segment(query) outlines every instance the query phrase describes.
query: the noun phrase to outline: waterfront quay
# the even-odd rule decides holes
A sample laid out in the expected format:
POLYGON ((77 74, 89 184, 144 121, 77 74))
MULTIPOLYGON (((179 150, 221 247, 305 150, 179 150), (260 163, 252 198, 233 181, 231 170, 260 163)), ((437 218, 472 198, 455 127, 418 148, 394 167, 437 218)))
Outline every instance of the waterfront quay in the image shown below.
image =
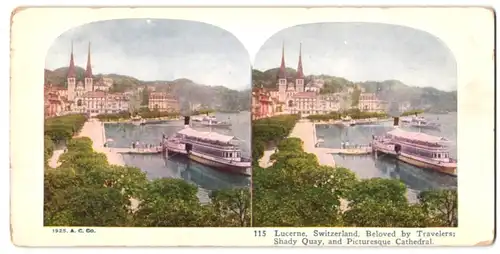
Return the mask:
MULTIPOLYGON (((332 153, 339 153, 338 149, 320 148, 316 147, 316 131, 314 123, 308 120, 301 119, 296 123, 289 136, 289 137, 300 138, 303 142, 303 147, 304 151, 308 153, 312 153, 316 155, 320 164, 335 167, 335 162, 333 158, 332 153)), ((270 157, 276 151, 272 150, 266 150, 263 155, 259 162, 259 167, 266 168, 272 165, 270 161, 270 157)))
POLYGON ((312 153, 316 155, 320 164, 330 166, 335 168, 335 162, 331 153, 339 149, 320 148, 316 147, 317 140, 316 139, 316 129, 314 123, 308 120, 301 119, 297 122, 290 135, 290 137, 298 138, 302 140, 304 145, 303 146, 305 152, 312 153))

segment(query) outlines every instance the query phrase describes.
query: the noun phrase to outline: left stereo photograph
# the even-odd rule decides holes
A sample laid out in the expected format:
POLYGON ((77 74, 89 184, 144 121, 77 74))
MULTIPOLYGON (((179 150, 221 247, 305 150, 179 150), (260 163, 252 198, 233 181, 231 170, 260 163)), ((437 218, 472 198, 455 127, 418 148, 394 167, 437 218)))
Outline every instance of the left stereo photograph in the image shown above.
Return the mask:
POLYGON ((251 227, 250 187, 251 183, 251 65, 248 53, 239 40, 230 33, 218 27, 200 22, 168 19, 118 19, 90 23, 75 27, 61 34, 51 45, 46 56, 44 86, 44 201, 43 226, 131 227, 251 227))

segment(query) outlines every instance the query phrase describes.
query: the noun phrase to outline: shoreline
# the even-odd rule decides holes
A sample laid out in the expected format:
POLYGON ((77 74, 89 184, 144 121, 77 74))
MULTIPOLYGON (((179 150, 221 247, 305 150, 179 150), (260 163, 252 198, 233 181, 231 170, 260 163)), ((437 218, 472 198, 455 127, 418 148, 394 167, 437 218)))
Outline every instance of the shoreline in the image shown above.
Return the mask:
MULTIPOLYGON (((327 120, 314 121, 308 120, 310 121, 315 125, 333 125, 338 124, 342 122, 341 120, 332 120, 334 119, 326 121, 327 120)), ((382 118, 374 121, 374 123, 388 122, 393 120, 392 119, 392 118, 382 118)), ((364 119, 353 119, 354 121, 361 120, 366 120, 364 119)))
MULTIPOLYGON (((129 119, 124 119, 124 120, 106 121, 100 121, 101 123, 106 124, 111 124, 128 123, 133 123, 133 121, 129 119)), ((164 121, 182 121, 182 119, 178 118, 141 118, 143 119, 147 121, 147 120, 164 121)))
POLYGON ((126 166, 122 156, 118 153, 114 152, 112 148, 104 147, 106 140, 105 130, 104 127, 104 123, 103 123, 96 119, 89 119, 84 125, 81 131, 78 136, 81 137, 87 137, 91 139, 93 143, 93 149, 97 152, 104 153, 106 156, 109 164, 113 165, 126 166))

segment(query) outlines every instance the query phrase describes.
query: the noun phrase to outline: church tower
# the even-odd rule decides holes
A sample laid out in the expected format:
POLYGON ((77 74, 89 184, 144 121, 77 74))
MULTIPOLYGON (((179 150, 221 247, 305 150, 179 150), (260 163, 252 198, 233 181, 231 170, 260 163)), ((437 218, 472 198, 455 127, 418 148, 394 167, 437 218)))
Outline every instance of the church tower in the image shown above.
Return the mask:
POLYGON ((280 69, 278 75, 278 84, 279 96, 279 100, 280 102, 284 102, 286 98, 287 79, 286 76, 286 68, 284 54, 284 42, 282 48, 282 53, 281 64, 280 69))
POLYGON ((68 98, 68 100, 73 101, 75 97, 76 81, 76 73, 74 61, 73 48, 73 42, 71 45, 71 51, 70 60, 67 77, 68 98))
POLYGON ((304 92, 304 77, 302 64, 301 51, 301 45, 300 43, 299 52, 299 57, 297 71, 297 76, 295 82, 296 82, 295 87, 296 85, 297 92, 304 92))
POLYGON ((85 87, 85 91, 93 91, 93 79, 91 61, 91 54, 90 47, 90 43, 89 41, 88 50, 88 56, 86 69, 85 74, 85 78, 84 83, 85 87))

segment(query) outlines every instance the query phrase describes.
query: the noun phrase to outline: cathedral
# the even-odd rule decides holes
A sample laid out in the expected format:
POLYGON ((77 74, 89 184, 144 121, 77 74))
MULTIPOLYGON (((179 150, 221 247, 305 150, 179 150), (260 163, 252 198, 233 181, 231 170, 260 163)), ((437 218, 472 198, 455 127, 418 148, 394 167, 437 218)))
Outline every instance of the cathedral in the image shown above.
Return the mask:
MULTIPOLYGON (((77 98, 82 98, 85 93, 89 92, 94 91, 94 81, 92 72, 91 59, 90 46, 89 42, 88 50, 88 54, 86 70, 84 75, 84 79, 77 81, 76 72, 74 61, 73 46, 72 46, 70 58, 70 62, 67 76, 68 94, 68 100, 75 102, 77 98)), ((81 106, 80 104, 76 106, 81 106)))
POLYGON ((71 111, 75 112, 88 113, 92 115, 108 113, 115 113, 128 110, 128 98, 122 94, 118 93, 109 93, 109 90, 113 84, 113 80, 109 78, 102 78, 98 80, 94 80, 92 69, 90 44, 89 42, 88 51, 87 63, 83 79, 77 81, 76 69, 74 61, 73 46, 71 50, 70 61, 67 76, 67 98, 71 105, 71 111))
POLYGON ((278 89, 278 101, 284 104, 285 108, 289 108, 293 107, 293 102, 292 98, 298 93, 303 93, 305 90, 304 77, 302 64, 301 49, 301 44, 299 50, 299 55, 297 71, 295 79, 295 82, 288 82, 288 77, 287 77, 285 61, 284 52, 284 44, 282 50, 282 55, 280 69, 278 75, 278 81, 277 85, 278 89))

